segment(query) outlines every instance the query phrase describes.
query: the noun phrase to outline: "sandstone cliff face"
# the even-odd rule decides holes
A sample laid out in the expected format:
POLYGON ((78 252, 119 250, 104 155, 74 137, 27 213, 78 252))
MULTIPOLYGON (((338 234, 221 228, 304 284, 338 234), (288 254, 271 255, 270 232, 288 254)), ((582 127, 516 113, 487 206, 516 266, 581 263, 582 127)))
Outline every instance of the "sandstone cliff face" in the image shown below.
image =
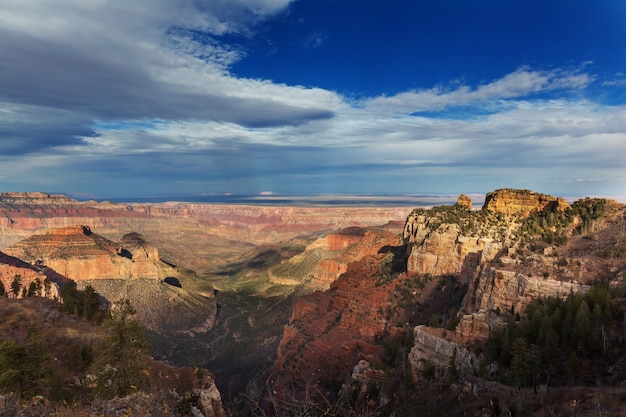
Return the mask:
MULTIPOLYGON (((610 277, 624 268, 623 258, 601 260, 593 253, 598 253, 601 245, 619 246, 624 230, 624 206, 612 203, 606 219, 597 221, 593 228, 594 238, 570 235, 569 241, 561 246, 547 245, 535 253, 518 243, 515 236, 522 222, 518 219, 538 210, 549 211, 564 210, 568 205, 561 199, 524 190, 499 190, 488 194, 480 216, 469 215, 465 217, 458 211, 445 211, 439 214, 416 210, 409 217, 405 226, 404 236, 409 248, 408 272, 419 274, 453 274, 469 284, 459 313, 460 323, 444 338, 440 330, 423 327, 416 328, 414 346, 410 358, 416 374, 422 370, 424 361, 429 360, 443 368, 453 360, 458 369, 474 372, 463 347, 467 342, 487 339, 495 326, 501 326, 507 314, 516 313, 523 315, 529 303, 535 299, 545 297, 566 298, 570 293, 589 290, 588 283, 601 278, 610 277), (494 216, 490 212, 514 216, 513 220, 508 217, 494 216), (472 224, 467 218, 474 222, 480 220, 481 224, 472 224)), ((575 218, 569 230, 573 230, 579 220, 575 218)))
POLYGON ((530 277, 514 271, 508 271, 491 266, 487 266, 484 270, 479 273, 477 278, 472 281, 468 289, 468 293, 461 310, 467 313, 483 310, 496 310, 504 312, 512 311, 523 314, 529 303, 534 299, 546 297, 566 298, 570 293, 589 290, 589 286, 574 282, 567 282, 539 277, 530 277))
MULTIPOLYGON (((211 285, 200 282, 190 271, 183 274, 170 265, 160 261, 158 251, 154 246, 147 244, 139 234, 133 233, 124 236, 119 244, 95 234, 87 226, 73 226, 51 230, 41 235, 34 235, 6 249, 7 254, 24 260, 36 271, 55 271, 76 282, 80 291, 88 285, 92 287, 110 303, 127 298, 137 311, 139 321, 149 329, 161 333, 205 333, 214 327, 217 310, 217 305, 211 285), (169 285, 162 281, 169 276, 182 282, 182 288, 169 285), (187 284, 193 281, 194 292, 187 291, 187 284)), ((59 297, 58 278, 51 287, 50 297, 59 297)), ((30 275, 24 274, 24 285, 31 279, 30 275)), ((15 271, 7 270, 8 276, 11 280, 15 271)))
POLYGON ((409 354, 408 359, 415 376, 419 376, 423 373, 425 363, 430 362, 440 369, 447 369, 452 361, 455 365, 457 370, 463 374, 478 374, 480 363, 479 357, 471 352, 458 341, 454 341, 454 336, 448 336, 444 337, 442 329, 435 329, 424 326, 417 326, 414 330, 414 345, 409 354))
POLYGON ((122 278, 126 279, 143 278, 160 279, 159 260, 157 249, 147 245, 132 247, 132 251, 126 249, 111 241, 91 232, 87 226, 73 226, 49 231, 41 235, 32 236, 5 249, 6 253, 34 264, 43 264, 53 269, 66 277, 76 281, 100 279, 122 278))
POLYGON ((309 245, 303 253, 299 254, 272 268, 268 272, 271 281, 279 284, 298 285, 302 284, 310 290, 326 290, 342 274, 346 272, 349 264, 365 256, 377 254, 382 246, 389 245, 397 245, 402 225, 397 222, 391 222, 383 227, 367 229, 355 227, 341 230, 317 239, 309 245))
POLYGON ((526 216, 534 211, 551 210, 562 210, 570 205, 564 199, 527 190, 505 189, 499 189, 487 194, 483 208, 496 212, 505 214, 526 216))
MULTIPOLYGON (((425 235, 421 241, 417 236, 409 246, 410 254, 408 260, 407 271, 414 274, 447 275, 458 275, 463 270, 473 270, 481 262, 490 262, 502 248, 502 243, 489 238, 462 235, 460 227, 454 223, 441 226, 425 235)), ((422 228, 418 228, 418 233, 428 230, 427 225, 422 228)))
POLYGON ((507 270, 488 265, 478 271, 475 277, 471 282, 459 314, 462 315, 461 320, 457 327, 457 332, 467 340, 478 339, 487 340, 493 327, 501 324, 500 313, 512 313, 523 314, 532 300, 540 298, 553 297, 564 299, 571 293, 588 291, 589 285, 572 282, 536 277, 530 277, 515 271, 507 270))

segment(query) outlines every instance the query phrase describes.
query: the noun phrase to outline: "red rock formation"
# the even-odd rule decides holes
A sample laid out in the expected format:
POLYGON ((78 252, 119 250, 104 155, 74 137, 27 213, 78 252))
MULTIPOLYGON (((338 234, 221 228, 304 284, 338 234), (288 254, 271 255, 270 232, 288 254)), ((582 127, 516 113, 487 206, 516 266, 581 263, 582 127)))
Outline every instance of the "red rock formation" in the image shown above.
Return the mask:
POLYGON ((304 283, 308 288, 316 290, 324 290, 329 288, 330 284, 346 271, 349 264, 365 256, 377 254, 381 247, 397 245, 400 239, 400 233, 402 229, 402 224, 398 222, 390 222, 384 226, 372 228, 358 228, 354 227, 340 230, 317 239, 307 247, 304 252, 291 258, 282 264, 270 269, 269 276, 272 282, 284 284, 289 283, 295 285, 304 283))
POLYGON ((139 246, 135 247, 130 251, 109 240, 94 233, 86 226, 71 226, 65 228, 55 229, 40 235, 32 236, 5 249, 6 253, 32 263, 45 265, 60 273, 66 277, 76 281, 99 279, 123 278, 127 279, 136 278, 159 279, 159 259, 157 250, 153 247, 139 246))
POLYGON ((404 221, 411 209, 407 207, 300 207, 178 203, 136 204, 116 204, 90 201, 80 202, 63 196, 38 193, 0 193, 0 250, 32 235, 50 229, 78 225, 87 225, 96 233, 114 241, 131 232, 137 232, 158 247, 163 258, 175 264, 200 272, 238 258, 253 245, 284 242, 303 234, 326 232, 353 226, 363 227, 384 224, 391 220, 404 221))
POLYGON ((318 292, 296 299, 291 320, 285 329, 278 351, 278 356, 274 376, 277 386, 290 381, 314 380, 337 381, 348 375, 359 359, 365 359, 371 362, 380 359, 384 352, 383 348, 374 344, 374 336, 383 334, 387 324, 383 309, 388 303, 390 287, 385 285, 377 286, 375 276, 379 270, 385 255, 367 256, 349 265, 347 271, 331 284, 330 289, 324 292, 318 292))

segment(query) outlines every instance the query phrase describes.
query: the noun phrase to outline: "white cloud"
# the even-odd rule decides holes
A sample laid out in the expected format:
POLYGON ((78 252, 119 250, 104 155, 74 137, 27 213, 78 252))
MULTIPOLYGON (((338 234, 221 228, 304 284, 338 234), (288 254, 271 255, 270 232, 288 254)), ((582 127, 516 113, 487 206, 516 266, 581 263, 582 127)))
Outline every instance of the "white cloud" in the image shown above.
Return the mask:
POLYGON ((597 77, 582 70, 522 68, 480 85, 453 84, 354 101, 328 90, 275 83, 267 80, 238 78, 229 71, 233 64, 244 57, 246 52, 217 41, 216 34, 248 32, 258 20, 285 9, 289 0, 188 2, 183 5, 164 0, 126 2, 63 0, 6 0, 0 3, 0 64, 11 70, 0 74, 0 157, 4 171, 13 173, 20 184, 45 182, 81 191, 109 177, 111 193, 122 178, 135 178, 138 191, 149 186, 153 174, 180 183, 231 185, 259 181, 258 191, 279 189, 287 177, 303 178, 311 185, 338 177, 353 178, 363 188, 369 182, 381 191, 392 191, 382 178, 395 178, 399 186, 412 187, 413 181, 427 181, 425 174, 466 180, 480 175, 520 181, 552 181, 561 185, 573 178, 626 178, 623 156, 626 152, 626 106, 607 106, 578 98, 576 93, 590 86, 597 77), (561 99, 546 98, 557 89, 561 99), (360 178, 370 171, 376 171, 371 177, 360 178))
POLYGON ((378 112, 391 113, 409 113, 441 110, 451 107, 469 105, 483 105, 491 101, 525 97, 540 93, 544 93, 559 89, 581 89, 586 87, 593 81, 593 77, 587 74, 560 70, 546 71, 533 70, 527 67, 523 67, 501 78, 473 88, 463 85, 447 88, 440 86, 426 90, 409 91, 390 96, 381 96, 364 100, 362 105, 378 112))
POLYGON ((283 9, 289 1, 190 2, 183 5, 174 2, 141 0, 130 2, 96 1, 92 2, 36 0, 29 2, 8 0, 0 5, 0 61, 11 64, 11 77, 0 77, 0 98, 8 102, 25 103, 71 110, 99 120, 143 119, 147 118, 216 120, 252 125, 289 125, 332 116, 332 111, 327 110, 328 101, 339 101, 326 91, 281 85, 261 80, 239 79, 230 75, 229 67, 246 53, 219 42, 213 36, 230 32, 246 32, 255 22, 283 9))

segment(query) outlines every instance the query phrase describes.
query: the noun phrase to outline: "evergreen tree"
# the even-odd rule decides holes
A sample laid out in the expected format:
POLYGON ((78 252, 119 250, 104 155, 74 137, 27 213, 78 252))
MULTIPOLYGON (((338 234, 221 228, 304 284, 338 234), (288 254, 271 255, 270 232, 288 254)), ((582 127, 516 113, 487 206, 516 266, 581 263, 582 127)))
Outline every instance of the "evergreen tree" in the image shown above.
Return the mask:
POLYGON ((104 323, 109 335, 101 343, 97 349, 91 369, 92 373, 96 375, 97 393, 101 396, 107 398, 115 396, 125 396, 133 390, 138 388, 145 382, 147 365, 147 342, 145 338, 143 327, 132 317, 136 312, 127 299, 116 303, 111 312, 111 318, 104 323))
POLYGON ((19 296, 22 283, 22 279, 20 275, 16 274, 13 279, 11 283, 11 290, 15 298, 19 296))
POLYGON ((31 332, 25 342, 19 342, 12 340, 6 340, 0 343, 0 392, 11 392, 21 395, 30 396, 39 394, 48 387, 48 379, 51 373, 51 369, 49 363, 51 352, 46 342, 42 339, 40 335, 31 332))

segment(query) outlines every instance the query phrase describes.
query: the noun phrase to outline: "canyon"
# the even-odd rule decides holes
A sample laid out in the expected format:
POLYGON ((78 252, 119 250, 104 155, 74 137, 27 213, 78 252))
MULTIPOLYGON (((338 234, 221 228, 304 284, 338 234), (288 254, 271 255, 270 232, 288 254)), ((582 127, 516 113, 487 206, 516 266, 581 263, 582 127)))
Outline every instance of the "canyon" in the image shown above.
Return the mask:
POLYGON ((367 403, 408 416, 408 406, 419 409, 414 392, 409 402, 407 389, 432 373, 444 380, 451 365, 471 389, 476 401, 484 399, 481 389, 492 383, 476 379, 484 358, 473 348, 484 343, 513 316, 523 316, 532 301, 547 297, 562 299, 576 292, 586 292, 598 282, 620 286, 626 269, 626 205, 611 201, 603 202, 603 216, 593 216, 598 200, 572 202, 527 190, 500 189, 488 194, 481 210, 472 210, 472 200, 462 194, 456 205, 427 208, 399 207, 299 207, 199 204, 195 203, 115 204, 104 202, 79 202, 63 196, 38 193, 0 193, 0 210, 6 220, 0 227, 0 280, 8 291, 15 276, 20 275, 24 286, 48 280, 47 296, 58 299, 63 284, 70 280, 82 288, 90 285, 109 302, 130 298, 148 331, 154 358, 178 365, 198 364, 210 369, 223 396, 235 399, 241 413, 251 413, 250 404, 262 404, 274 396, 280 400, 300 400, 310 387, 328 400, 336 399, 349 408, 367 403), (365 400, 363 377, 378 397, 365 400), (347 399, 346 392, 362 392, 347 399))

